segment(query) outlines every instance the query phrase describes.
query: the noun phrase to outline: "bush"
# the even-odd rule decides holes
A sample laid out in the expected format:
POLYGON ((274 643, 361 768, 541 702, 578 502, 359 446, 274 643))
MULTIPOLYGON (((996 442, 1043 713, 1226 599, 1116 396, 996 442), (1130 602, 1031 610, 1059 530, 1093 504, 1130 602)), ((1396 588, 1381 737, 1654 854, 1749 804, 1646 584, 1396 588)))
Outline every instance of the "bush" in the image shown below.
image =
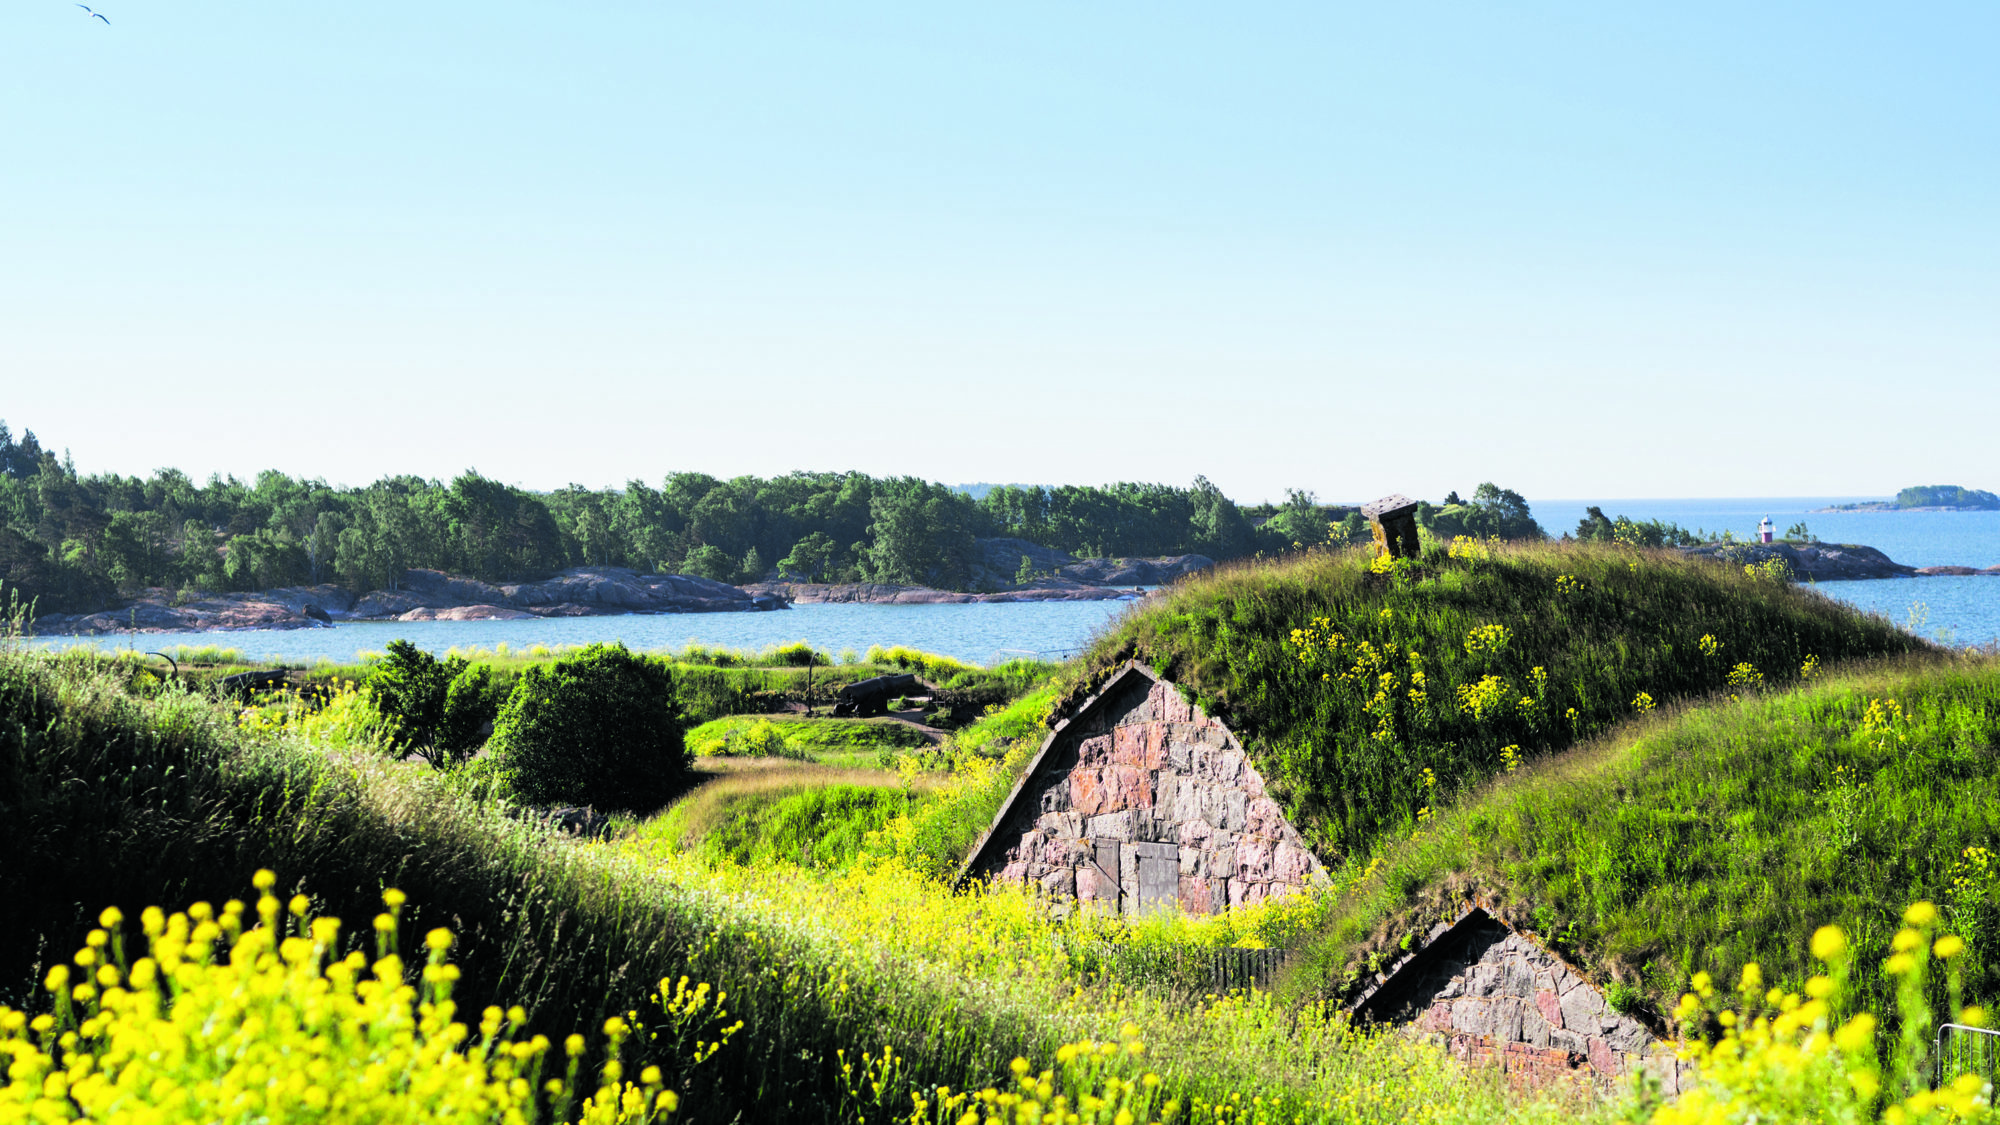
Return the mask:
POLYGON ((511 775, 518 797, 535 804, 586 804, 608 808, 649 808, 669 796, 690 764, 671 672, 663 662, 630 652, 621 644, 596 644, 550 663, 531 667, 520 678, 498 718, 492 742, 494 752, 511 775))
POLYGON ((446 689, 436 740, 438 749, 447 761, 461 762, 470 758, 484 745, 489 733, 488 725, 497 721, 498 714, 506 699, 506 689, 496 682, 490 666, 482 662, 466 666, 451 679, 446 689))
POLYGON ((778 647, 774 654, 776 663, 783 666, 810 666, 815 664, 825 666, 833 663, 826 655, 815 650, 808 642, 801 641, 778 647))
POLYGON ((398 755, 414 751, 435 767, 441 767, 449 759, 439 748, 440 727, 444 720, 449 687, 468 664, 459 656, 442 662, 405 639, 389 641, 387 654, 370 671, 367 686, 378 710, 390 723, 389 747, 398 755))

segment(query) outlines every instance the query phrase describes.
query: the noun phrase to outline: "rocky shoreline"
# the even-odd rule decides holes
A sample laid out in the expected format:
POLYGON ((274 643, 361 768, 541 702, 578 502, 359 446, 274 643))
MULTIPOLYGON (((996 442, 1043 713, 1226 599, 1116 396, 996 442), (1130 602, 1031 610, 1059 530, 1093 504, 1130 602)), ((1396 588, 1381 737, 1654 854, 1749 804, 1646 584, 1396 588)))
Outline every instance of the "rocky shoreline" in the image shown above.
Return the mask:
POLYGON ((1775 559, 1784 561, 1794 581, 1836 581, 1938 576, 2000 575, 2000 566, 1981 569, 1959 566, 1912 567, 1894 562, 1878 549, 1861 545, 1816 543, 1800 545, 1788 543, 1723 543, 1681 548, 1682 554, 1735 564, 1756 565, 1775 559))
MULTIPOLYGON (((346 622, 510 620, 554 617, 779 610, 794 604, 913 605, 1133 599, 1215 564, 1199 554, 1148 559, 1082 559, 1035 547, 1044 558, 1022 552, 1014 556, 1047 565, 1040 575, 1019 586, 998 580, 998 565, 979 568, 982 585, 1008 587, 969 593, 902 584, 765 582, 738 586, 689 575, 647 575, 615 566, 574 568, 542 581, 498 585, 432 570, 406 570, 396 588, 359 594, 334 584, 203 595, 175 604, 171 592, 156 588, 122 606, 89 614, 42 616, 32 623, 35 634, 78 635, 318 628, 346 622)), ((1876 548, 1848 544, 1727 543, 1681 548, 1683 554, 1739 565, 1782 560, 1795 581, 1834 581, 1936 576, 2000 576, 2000 566, 1981 569, 1961 566, 1912 567, 1894 562, 1876 548)), ((1016 540, 989 543, 1013 554, 1016 540)))
POLYGON ((795 603, 931 604, 1132 599, 1142 594, 1136 587, 1161 585, 1214 564, 1202 556, 1128 560, 1077 559, 1050 559, 1054 573, 1017 588, 978 593, 878 584, 818 584, 770 582, 738 586, 689 575, 647 575, 617 567, 576 567, 543 581, 497 585, 433 570, 407 570, 395 590, 378 590, 359 595, 335 583, 199 596, 176 604, 172 592, 157 587, 117 608, 87 614, 47 615, 34 620, 33 631, 44 636, 320 628, 348 622, 510 620, 553 617, 778 610, 795 603))
POLYGON ((359 621, 499 620, 639 613, 734 612, 785 609, 785 600, 704 578, 682 575, 648 576, 624 568, 588 567, 569 569, 545 581, 496 585, 432 570, 406 570, 396 589, 371 591, 358 597, 345 587, 332 584, 206 595, 173 605, 169 591, 155 589, 121 607, 92 614, 44 616, 33 622, 37 634, 142 633, 314 628, 359 621))

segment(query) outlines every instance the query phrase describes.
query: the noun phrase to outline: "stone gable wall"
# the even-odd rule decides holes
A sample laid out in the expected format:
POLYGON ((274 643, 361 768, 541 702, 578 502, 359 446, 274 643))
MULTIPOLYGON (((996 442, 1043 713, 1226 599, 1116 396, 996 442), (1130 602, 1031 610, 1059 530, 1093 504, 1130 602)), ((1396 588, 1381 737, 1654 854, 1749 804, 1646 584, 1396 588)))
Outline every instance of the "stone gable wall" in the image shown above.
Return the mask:
POLYGON ((1288 894, 1323 876, 1323 870, 1266 790, 1262 779, 1225 726, 1182 699, 1172 685, 1129 673, 1125 682, 1059 732, 994 837, 1009 844, 977 874, 1039 885, 1052 895, 1075 898, 1117 913, 1136 914, 1172 905, 1199 914, 1288 894))
POLYGON ((1607 1080, 1619 1078, 1641 1068, 1653 1073, 1669 1096, 1679 1092, 1682 1068, 1670 1045, 1656 1040, 1651 1031, 1636 1019, 1612 1011, 1596 988, 1539 945, 1483 914, 1442 940, 1438 954, 1412 966, 1412 980, 1396 983, 1396 1001, 1387 1015, 1413 1020, 1416 1029, 1441 1036, 1452 1053, 1465 1060, 1493 1062, 1531 1082, 1587 1071, 1607 1080))

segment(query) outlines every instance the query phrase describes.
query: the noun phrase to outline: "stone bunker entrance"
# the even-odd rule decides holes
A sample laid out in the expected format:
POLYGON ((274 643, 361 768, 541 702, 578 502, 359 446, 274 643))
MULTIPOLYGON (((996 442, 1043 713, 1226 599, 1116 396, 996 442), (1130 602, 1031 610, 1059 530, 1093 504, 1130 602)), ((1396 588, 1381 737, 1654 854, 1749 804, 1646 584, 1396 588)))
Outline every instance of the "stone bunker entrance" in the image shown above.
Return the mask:
POLYGON ((1495 1064, 1527 1086, 1557 1078, 1590 1075, 1610 1081, 1641 1070, 1651 1073, 1670 1097, 1681 1090, 1683 1063, 1655 1030, 1633 1016, 1613 1011, 1598 988, 1527 933, 1517 931, 1482 907, 1473 904, 1456 919, 1436 926, 1420 945, 1371 980, 1349 1005, 1359 1021, 1401 1024, 1440 1039, 1452 1054, 1468 1062, 1495 1064))
POLYGON ((1321 865, 1266 791, 1264 782, 1227 726, 1181 697, 1176 687, 1140 664, 1128 663, 1056 725, 961 870, 960 878, 982 877, 1031 884, 1113 913, 1135 915, 1177 907, 1197 915, 1283 896, 1325 878, 1321 865))

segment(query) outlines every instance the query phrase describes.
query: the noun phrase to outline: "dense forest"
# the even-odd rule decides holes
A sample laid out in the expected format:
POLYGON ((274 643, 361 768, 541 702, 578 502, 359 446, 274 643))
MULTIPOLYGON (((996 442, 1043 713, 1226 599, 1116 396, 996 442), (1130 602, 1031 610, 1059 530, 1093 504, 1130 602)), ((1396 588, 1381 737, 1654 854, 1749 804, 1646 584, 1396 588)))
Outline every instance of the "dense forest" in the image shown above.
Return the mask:
MULTIPOLYGON (((1367 537, 1359 513, 1322 506, 1310 492, 1290 491, 1284 504, 1244 509, 1200 476, 1188 487, 1127 482, 1103 487, 1001 485, 980 496, 915 478, 803 472, 772 478, 669 474, 658 487, 634 480, 621 489, 528 491, 468 471, 449 482, 394 475, 362 487, 344 488, 267 469, 248 482, 218 475, 201 484, 178 470, 162 469, 147 477, 80 474, 26 431, 19 439, 0 421, 0 580, 46 612, 84 612, 148 587, 195 591, 253 590, 333 581, 362 590, 395 588, 406 568, 433 568, 494 581, 540 578, 571 566, 602 565, 697 575, 735 583, 782 576, 807 581, 867 581, 967 588, 984 538, 1013 537, 1085 558, 1200 554, 1222 560, 1367 537)), ((1440 530, 1539 535, 1519 495, 1485 484, 1469 506, 1450 502, 1439 512, 1440 530)))

